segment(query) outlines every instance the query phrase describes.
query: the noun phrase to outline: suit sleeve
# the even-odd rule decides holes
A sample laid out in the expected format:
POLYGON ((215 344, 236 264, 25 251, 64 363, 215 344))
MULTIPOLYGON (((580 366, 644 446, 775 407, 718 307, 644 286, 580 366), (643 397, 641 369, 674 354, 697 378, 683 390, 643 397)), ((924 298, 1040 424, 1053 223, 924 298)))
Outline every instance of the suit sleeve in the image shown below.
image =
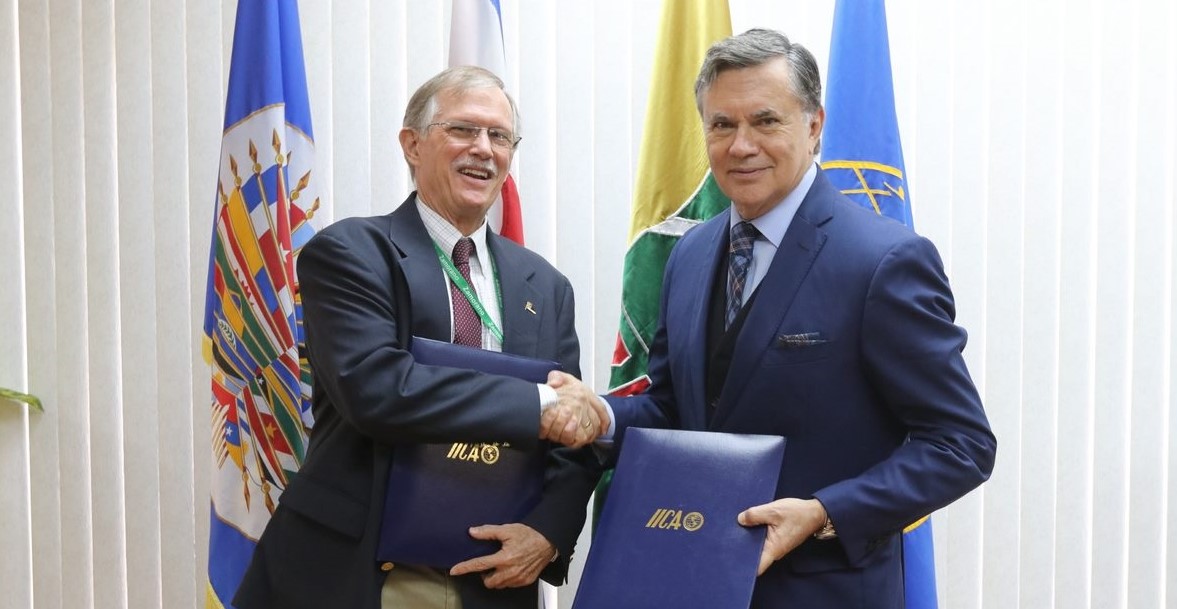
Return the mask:
POLYGON ((913 521, 961 497, 987 479, 994 466, 996 442, 962 356, 967 333, 954 323, 955 310, 952 295, 936 249, 924 238, 903 241, 882 257, 872 279, 865 302, 861 348, 868 378, 885 405, 908 429, 908 440, 888 458, 858 476, 827 487, 815 493, 837 527, 839 538, 852 564, 860 563, 883 537, 894 534, 913 521))
MULTIPOLYGON (((568 568, 574 551, 576 541, 585 523, 587 502, 599 479, 601 468, 589 448, 574 450, 563 447, 555 447, 550 451, 543 496, 536 508, 522 522, 540 533, 558 550, 558 558, 540 574, 543 579, 554 585, 561 585, 566 581, 568 568)), ((558 359, 566 371, 580 378, 579 345, 575 329, 575 311, 573 289, 566 279, 562 279, 562 287, 557 306, 558 359)))
POLYGON ((646 390, 640 394, 624 397, 604 397, 614 412, 616 427, 613 431, 614 450, 609 461, 610 466, 615 464, 619 449, 624 440, 626 430, 630 427, 661 428, 679 428, 679 419, 674 397, 674 381, 670 364, 670 354, 667 319, 669 293, 676 267, 684 249, 682 240, 672 250, 667 262, 660 299, 658 320, 653 338, 649 347, 647 369, 650 384, 646 390))
POLYGON ((326 394, 343 419, 360 432, 384 443, 408 442, 509 440, 522 446, 534 446, 538 443, 539 399, 534 384, 518 379, 488 375, 472 371, 416 364, 401 342, 407 333, 398 332, 399 324, 410 324, 410 313, 397 303, 407 303, 407 289, 391 246, 380 247, 384 236, 371 229, 368 233, 348 226, 320 232, 301 251, 298 267, 308 345, 315 382, 326 394))

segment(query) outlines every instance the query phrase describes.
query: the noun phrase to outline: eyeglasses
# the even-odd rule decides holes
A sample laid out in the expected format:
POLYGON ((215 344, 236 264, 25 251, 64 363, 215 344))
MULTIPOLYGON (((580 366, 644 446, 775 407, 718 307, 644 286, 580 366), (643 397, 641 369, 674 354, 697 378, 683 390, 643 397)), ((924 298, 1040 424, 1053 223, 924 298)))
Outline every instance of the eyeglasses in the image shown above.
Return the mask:
POLYGON ((467 143, 471 143, 478 139, 481 132, 485 130, 492 146, 502 149, 514 149, 523 138, 516 136, 510 131, 494 127, 484 127, 465 122, 451 121, 449 122, 439 122, 431 123, 426 127, 441 127, 449 137, 455 140, 467 143))

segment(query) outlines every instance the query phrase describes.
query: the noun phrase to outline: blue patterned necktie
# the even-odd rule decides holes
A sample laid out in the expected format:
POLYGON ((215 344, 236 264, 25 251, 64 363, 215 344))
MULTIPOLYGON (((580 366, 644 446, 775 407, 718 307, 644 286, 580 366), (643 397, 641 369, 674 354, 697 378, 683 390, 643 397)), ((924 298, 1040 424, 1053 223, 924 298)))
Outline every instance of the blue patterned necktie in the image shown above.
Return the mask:
POLYGON ((753 245, 760 232, 748 221, 741 221, 731 228, 729 252, 729 264, 726 318, 725 328, 730 326, 742 307, 743 293, 752 259, 753 245))

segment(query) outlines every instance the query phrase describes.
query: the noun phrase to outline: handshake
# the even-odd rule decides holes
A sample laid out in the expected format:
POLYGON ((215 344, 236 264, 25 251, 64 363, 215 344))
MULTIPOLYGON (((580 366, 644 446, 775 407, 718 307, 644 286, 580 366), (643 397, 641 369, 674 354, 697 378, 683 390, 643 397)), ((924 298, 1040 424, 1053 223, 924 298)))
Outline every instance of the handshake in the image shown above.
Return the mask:
POLYGON ((586 446, 608 431, 610 419, 603 401, 578 379, 566 373, 552 370, 548 377, 547 384, 557 391, 558 402, 544 409, 541 415, 539 438, 575 448, 586 446))

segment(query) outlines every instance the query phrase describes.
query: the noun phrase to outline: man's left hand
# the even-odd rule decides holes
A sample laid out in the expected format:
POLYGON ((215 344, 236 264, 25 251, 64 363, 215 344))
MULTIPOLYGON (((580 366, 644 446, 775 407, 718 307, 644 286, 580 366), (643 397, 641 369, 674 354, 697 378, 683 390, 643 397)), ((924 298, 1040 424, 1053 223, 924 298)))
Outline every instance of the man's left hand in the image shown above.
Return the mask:
POLYGON ((772 563, 782 558, 808 539, 825 524, 827 514, 823 505, 816 499, 805 500, 794 498, 783 498, 772 502, 747 509, 738 516, 738 523, 747 527, 767 524, 768 530, 759 565, 758 575, 763 574, 772 563))
POLYGON ((485 525, 471 528, 468 533, 477 540, 497 540, 503 545, 499 551, 490 555, 474 558, 455 565, 450 571, 450 575, 456 576, 472 573, 480 573, 486 587, 492 589, 527 586, 534 582, 542 571, 556 555, 556 549, 543 535, 526 525, 514 523, 502 525, 485 525))

